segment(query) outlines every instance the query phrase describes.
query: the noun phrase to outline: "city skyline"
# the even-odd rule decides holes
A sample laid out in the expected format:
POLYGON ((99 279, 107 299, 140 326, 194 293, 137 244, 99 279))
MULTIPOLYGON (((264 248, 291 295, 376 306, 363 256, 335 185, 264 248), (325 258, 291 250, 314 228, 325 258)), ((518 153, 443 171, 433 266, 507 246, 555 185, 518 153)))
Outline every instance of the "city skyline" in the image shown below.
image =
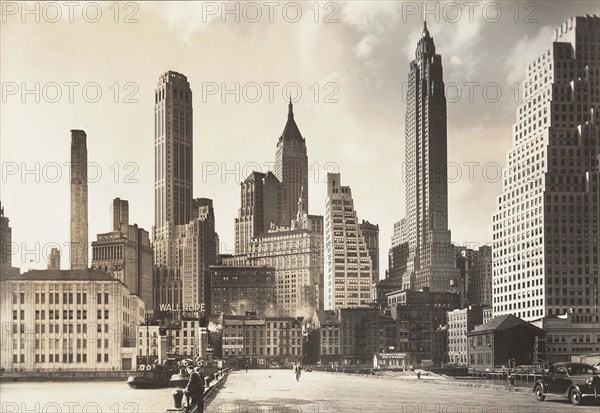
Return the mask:
MULTIPOLYGON (((327 172, 342 172, 357 195, 356 202, 360 217, 380 225, 380 258, 385 260, 394 223, 402 217, 405 206, 401 170, 394 160, 403 159, 403 120, 393 111, 388 111, 390 101, 403 102, 402 90, 395 89, 393 101, 385 92, 380 103, 374 106, 373 110, 386 109, 383 115, 367 112, 374 117, 361 123, 355 121, 356 109, 348 111, 347 102, 355 103, 368 94, 348 94, 349 88, 343 89, 344 83, 337 80, 339 102, 330 105, 323 103, 312 105, 308 103, 311 83, 303 82, 303 96, 294 106, 309 148, 311 158, 309 164, 309 184, 312 193, 309 210, 317 214, 324 214, 325 188, 324 180, 327 172), (394 122, 382 124, 382 147, 363 145, 370 138, 365 132, 372 121, 395 117, 394 122), (399 185, 382 208, 380 198, 382 186, 378 182, 392 175, 399 185), (335 131, 341 121, 360 131, 337 137, 335 131), (339 116, 337 107, 344 107, 343 116, 339 116), (383 172, 372 168, 383 164, 383 172), (313 172, 318 175, 319 183, 315 183, 313 172), (334 125, 323 126, 335 118, 334 125), (390 163, 381 160, 391 157, 390 163), (338 171, 326 170, 332 166, 338 171), (343 140, 346 135, 354 139, 343 140), (396 149, 387 150, 389 144, 396 149)), ((140 121, 134 118, 137 111, 131 112, 125 103, 120 103, 126 115, 100 123, 91 116, 92 112, 113 113, 114 109, 105 111, 90 104, 81 105, 74 112, 79 117, 88 121, 73 122, 69 116, 50 116, 58 119, 63 132, 56 137, 34 147, 27 144, 35 134, 32 128, 19 122, 20 113, 14 117, 15 123, 10 120, 12 111, 23 111, 29 104, 21 105, 9 100, 2 108, 3 120, 2 137, 3 168, 11 166, 13 162, 30 170, 38 162, 47 166, 51 161, 60 164, 68 159, 67 130, 80 127, 88 134, 88 155, 91 161, 101 166, 102 174, 99 183, 89 183, 89 243, 96 234, 106 232, 106 209, 113 198, 118 197, 129 200, 131 207, 130 221, 151 232, 153 212, 144 206, 151 204, 153 166, 150 143, 152 134, 137 132, 140 136, 128 146, 122 145, 124 138, 117 133, 121 129, 113 124, 128 125, 124 130, 134 127, 148 131, 153 121, 140 121), (18 144, 21 140, 31 155, 23 156, 18 144), (127 174, 140 181, 137 183, 125 183, 127 174), (23 133, 15 134, 16 123, 23 133)), ((232 106, 233 101, 215 105, 196 100, 194 106, 196 121, 195 147, 196 171, 194 193, 215 200, 216 218, 216 229, 220 236, 223 252, 234 251, 233 222, 238 205, 228 200, 237 198, 238 184, 247 176, 241 169, 246 166, 248 173, 257 164, 263 167, 261 172, 268 172, 264 164, 271 161, 277 135, 287 102, 281 97, 270 103, 261 102, 254 104, 243 102, 232 106), (229 118, 234 122, 250 126, 246 133, 261 137, 251 146, 242 145, 245 153, 227 143, 241 139, 239 134, 225 134, 234 125, 213 125, 206 131, 202 127, 212 115, 223 114, 236 107, 246 114, 229 118), (224 184, 220 178, 221 170, 213 171, 215 164, 220 168, 222 161, 230 171, 240 164, 238 176, 227 175, 224 184), (208 133, 221 137, 223 144, 212 145, 208 133), (227 156, 218 154, 224 150, 228 151, 227 156), (260 118, 253 122, 254 117, 260 118)), ((26 176, 26 186, 21 183, 20 176, 7 175, 8 170, 3 169, 3 203, 6 216, 10 218, 14 241, 19 249, 13 257, 13 264, 24 271, 30 267, 40 269, 46 266, 46 257, 36 256, 33 264, 28 263, 34 254, 26 254, 23 261, 23 250, 32 251, 37 241, 42 245, 61 244, 63 269, 69 258, 64 244, 68 239, 68 196, 64 196, 70 185, 64 174, 66 170, 62 168, 62 179, 47 188, 31 181, 32 175, 26 176), (42 215, 21 198, 35 193, 42 197, 46 196, 49 188, 56 207, 45 209, 42 215), (56 219, 47 220, 50 215, 56 219)), ((463 162, 494 162, 503 168, 505 150, 485 148, 485 155, 473 157, 468 148, 461 148, 459 142, 465 142, 461 134, 469 135, 482 126, 471 127, 468 131, 458 131, 454 117, 459 104, 449 104, 449 150, 448 161, 462 163, 463 178, 457 183, 449 183, 449 227, 453 232, 453 241, 457 244, 491 242, 491 217, 496 196, 500 193, 499 182, 489 183, 478 181, 472 184, 465 178, 469 168, 463 162), (487 208, 463 208, 460 200, 463 196, 467 199, 475 193, 481 193, 480 200, 487 208), (471 217, 478 225, 469 226, 471 217), (469 211, 465 213, 457 213, 458 209, 469 211)), ((395 77, 404 77, 401 73, 408 65, 407 50, 415 46, 409 38, 392 55, 393 63, 376 59, 377 53, 382 53, 383 33, 369 37, 373 28, 369 23, 352 16, 353 5, 340 12, 342 29, 362 35, 361 41, 356 44, 356 39, 346 39, 347 53, 368 67, 367 61, 380 65, 378 71, 392 71, 395 77)), ((517 25, 511 21, 521 41, 516 47, 548 43, 547 26, 556 27, 569 15, 584 14, 595 10, 570 10, 560 17, 553 7, 551 20, 539 18, 545 24, 517 25)), ((456 74, 465 59, 448 45, 448 31, 451 26, 448 22, 430 22, 430 27, 440 53, 446 57, 450 71, 444 75, 447 80, 457 79, 456 74)), ((160 71, 142 74, 141 78, 152 77, 152 81, 137 81, 139 105, 146 119, 152 97, 146 92, 154 88, 156 75, 172 68, 161 63, 160 71)), ((486 105, 491 112, 501 106, 500 113, 509 112, 505 117, 510 120, 499 126, 505 133, 494 134, 503 140, 501 147, 508 150, 515 104, 486 105)), ((458 27, 470 27, 474 32, 465 29, 467 39, 477 41, 476 36, 497 28, 485 22, 463 24, 458 27)), ((402 17, 396 16, 396 24, 412 36, 421 32, 422 25, 416 17, 405 24, 397 24, 402 17)), ((380 9, 374 9, 374 19, 385 23, 382 30, 392 31, 394 19, 383 17, 380 9)), ((4 80, 27 78, 25 70, 23 77, 15 76, 19 61, 12 67, 9 63, 3 73, 4 80)), ((189 77, 193 91, 209 85, 201 81, 195 88, 197 75, 187 70, 181 69, 189 77)), ((64 110, 61 104, 48 107, 49 103, 41 103, 51 112, 64 110)), ((119 85, 121 101, 129 90, 122 81, 119 85)), ((46 125, 50 136, 55 136, 57 124, 46 125)), ((153 16, 154 10, 142 8, 140 16, 153 16)), ((514 78, 522 80, 524 71, 515 70, 514 78)), ((324 71, 313 76, 316 80, 322 81, 324 71)), ((585 9, 590 3, 580 2, 576 6, 585 9)), ((178 39, 186 49, 190 47, 185 40, 178 39)), ((253 76, 260 81, 265 80, 254 71, 253 76)), ((183 64, 181 60, 173 65, 174 70, 183 64)), ((357 107, 364 110, 367 99, 357 107)), ((365 92, 366 84, 362 84, 358 91, 365 92)), ((484 64, 478 61, 471 70, 484 64)), ((381 85, 372 89, 381 93, 381 85)), ((321 90, 321 98, 329 91, 321 90)), ((107 87, 113 83, 99 82, 107 87)), ((539 13, 545 13, 542 3, 539 13)), ((317 30, 327 30, 316 24, 317 30)), ((533 55, 542 51, 534 48, 533 55)), ((487 81, 495 81, 494 75, 487 81)), ((219 80, 213 75, 208 78, 219 80)), ((391 89, 384 84, 383 89, 391 89)), ((110 92, 106 88, 105 97, 110 92)), ((2 30, 20 30, 11 28, 2 30)), ((403 86, 396 82, 394 86, 403 86)))
POLYGON ((379 411, 414 410, 514 410, 529 405, 551 410, 600 402, 600 10, 598 1, 356 1, 270 2, 205 0, 190 2, 0 2, 0 87, 0 188, 0 378, 4 412, 33 403, 43 410, 69 398, 123 410, 187 412, 236 409, 299 410, 379 411), (435 395, 423 399, 423 390, 435 382, 435 395))

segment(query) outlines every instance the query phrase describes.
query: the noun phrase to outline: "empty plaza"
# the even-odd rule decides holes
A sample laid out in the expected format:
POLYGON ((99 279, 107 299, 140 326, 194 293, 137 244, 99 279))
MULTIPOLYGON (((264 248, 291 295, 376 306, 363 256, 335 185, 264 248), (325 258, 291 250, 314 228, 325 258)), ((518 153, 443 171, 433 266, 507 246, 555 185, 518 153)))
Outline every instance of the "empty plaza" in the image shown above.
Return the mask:
POLYGON ((299 382, 296 382, 293 370, 253 370, 232 372, 216 396, 206 408, 206 412, 330 412, 389 412, 412 413, 487 413, 582 412, 597 412, 598 406, 591 402, 579 407, 571 406, 567 400, 554 399, 543 402, 537 402, 532 394, 524 392, 497 391, 444 384, 428 377, 418 380, 413 376, 405 376, 400 378, 378 377, 325 372, 303 372, 299 382))

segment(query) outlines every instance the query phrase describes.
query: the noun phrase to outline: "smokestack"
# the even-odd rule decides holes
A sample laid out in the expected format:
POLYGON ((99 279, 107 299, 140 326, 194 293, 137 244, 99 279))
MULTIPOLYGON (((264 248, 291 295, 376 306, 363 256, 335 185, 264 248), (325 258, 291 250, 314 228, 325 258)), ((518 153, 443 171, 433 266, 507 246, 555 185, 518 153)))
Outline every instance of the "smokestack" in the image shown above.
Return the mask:
POLYGON ((71 130, 71 211, 70 234, 71 239, 70 250, 70 268, 73 270, 84 270, 88 268, 88 202, 87 171, 87 158, 86 133, 81 130, 71 130))

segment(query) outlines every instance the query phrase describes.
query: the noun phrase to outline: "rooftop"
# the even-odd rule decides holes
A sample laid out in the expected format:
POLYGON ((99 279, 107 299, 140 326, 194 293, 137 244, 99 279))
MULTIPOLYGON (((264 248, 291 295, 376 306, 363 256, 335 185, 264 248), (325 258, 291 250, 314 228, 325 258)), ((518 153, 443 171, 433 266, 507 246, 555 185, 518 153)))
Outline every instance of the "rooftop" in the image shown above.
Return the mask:
POLYGON ((495 317, 486 323, 482 325, 477 326, 471 333, 491 331, 498 331, 507 330, 518 325, 524 324, 530 326, 534 328, 539 329, 539 328, 511 314, 508 314, 495 317))
POLYGON ((341 323, 340 322, 335 311, 329 310, 317 310, 316 313, 318 319, 320 324, 323 325, 338 325, 341 323))
POLYGON ((0 277, 0 281, 84 281, 106 281, 121 282, 104 271, 96 270, 59 270, 49 269, 47 270, 32 270, 19 275, 7 274, 2 274, 0 277))

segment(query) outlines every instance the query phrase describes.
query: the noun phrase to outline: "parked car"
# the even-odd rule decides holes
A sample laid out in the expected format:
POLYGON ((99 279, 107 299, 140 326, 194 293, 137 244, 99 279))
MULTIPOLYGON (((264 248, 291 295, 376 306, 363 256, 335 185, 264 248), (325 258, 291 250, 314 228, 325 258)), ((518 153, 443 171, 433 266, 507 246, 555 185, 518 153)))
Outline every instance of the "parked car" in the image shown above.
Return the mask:
POLYGON ((600 399, 600 375, 596 374, 591 364, 562 362, 552 364, 548 372, 543 374, 542 378, 536 381, 533 388, 533 391, 538 401, 544 401, 547 395, 559 395, 569 399, 572 404, 579 406, 584 398, 591 398, 600 399))

